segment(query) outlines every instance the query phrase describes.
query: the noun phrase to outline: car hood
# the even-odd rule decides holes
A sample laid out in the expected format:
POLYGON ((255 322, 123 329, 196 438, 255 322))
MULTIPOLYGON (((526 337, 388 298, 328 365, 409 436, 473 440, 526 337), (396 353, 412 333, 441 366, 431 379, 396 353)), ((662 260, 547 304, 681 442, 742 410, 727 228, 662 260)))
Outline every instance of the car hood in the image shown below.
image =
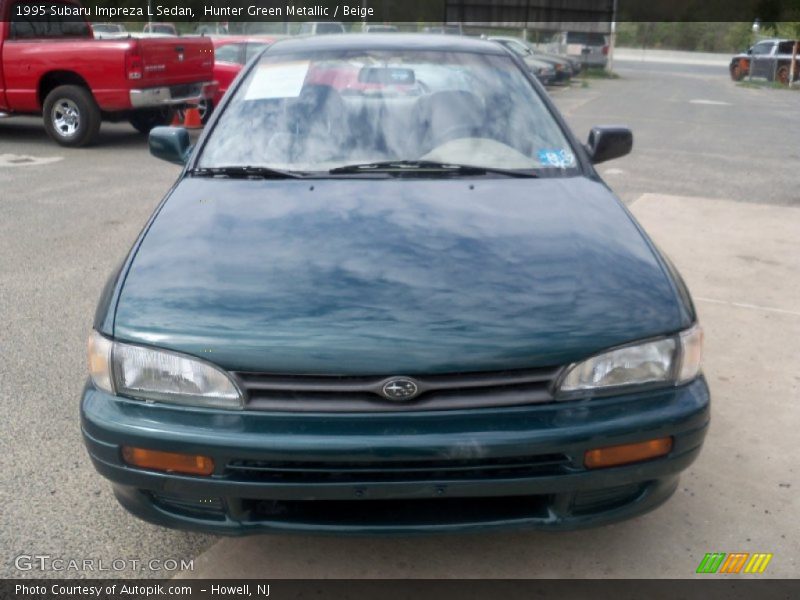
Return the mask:
POLYGON ((625 209, 604 185, 582 177, 529 179, 438 179, 226 180, 187 177, 178 184, 142 238, 128 269, 117 303, 113 335, 118 339, 144 343, 197 355, 232 370, 317 374, 403 374, 477 371, 562 365, 618 344, 679 330, 690 320, 660 259, 625 209))

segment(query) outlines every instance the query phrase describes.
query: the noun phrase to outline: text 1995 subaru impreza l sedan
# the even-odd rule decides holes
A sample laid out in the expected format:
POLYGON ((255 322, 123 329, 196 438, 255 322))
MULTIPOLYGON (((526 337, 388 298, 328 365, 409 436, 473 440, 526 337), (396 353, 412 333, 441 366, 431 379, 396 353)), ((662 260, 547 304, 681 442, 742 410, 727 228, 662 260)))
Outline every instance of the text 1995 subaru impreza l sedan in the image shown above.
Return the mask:
POLYGON ((489 41, 398 34, 285 40, 274 44, 240 74, 194 149, 185 129, 158 128, 149 139, 153 154, 186 165, 179 179, 155 212, 103 294, 89 341, 90 378, 82 398, 82 429, 96 470, 112 481, 119 501, 137 516, 162 525, 231 534, 294 530, 342 533, 406 533, 516 527, 567 528, 611 522, 653 509, 673 494, 678 476, 699 454, 709 421, 709 393, 700 371, 702 335, 690 297, 681 278, 591 166, 631 151, 632 133, 623 127, 596 127, 584 147, 575 140, 542 89, 515 55, 489 41))

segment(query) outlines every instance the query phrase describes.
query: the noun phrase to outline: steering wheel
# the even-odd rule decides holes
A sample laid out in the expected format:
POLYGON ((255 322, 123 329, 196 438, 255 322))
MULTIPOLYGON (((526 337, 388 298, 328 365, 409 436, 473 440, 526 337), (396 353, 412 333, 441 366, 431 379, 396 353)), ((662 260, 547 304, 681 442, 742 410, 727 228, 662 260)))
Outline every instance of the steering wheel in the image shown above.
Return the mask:
POLYGON ((449 141, 462 138, 477 137, 485 121, 486 115, 484 104, 480 98, 471 92, 454 90, 450 91, 437 92, 426 98, 423 108, 424 119, 429 129, 429 142, 432 147, 437 147, 449 141))

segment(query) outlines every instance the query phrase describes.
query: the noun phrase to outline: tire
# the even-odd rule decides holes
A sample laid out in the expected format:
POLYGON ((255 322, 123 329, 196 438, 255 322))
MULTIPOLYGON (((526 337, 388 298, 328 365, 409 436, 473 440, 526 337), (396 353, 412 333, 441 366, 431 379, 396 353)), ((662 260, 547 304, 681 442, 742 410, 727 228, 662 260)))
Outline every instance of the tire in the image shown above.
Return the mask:
POLYGON ((730 71, 732 80, 737 82, 742 80, 746 74, 738 62, 732 66, 730 71))
POLYGON ((65 85, 54 88, 46 97, 43 107, 43 116, 45 128, 49 136, 60 145, 68 147, 77 147, 89 145, 95 142, 101 125, 101 113, 90 91, 84 87, 73 85, 65 85))
POLYGON ((129 120, 130 124, 138 131, 143 134, 148 134, 154 127, 165 125, 170 125, 174 115, 174 110, 171 108, 161 108, 159 109, 149 109, 136 111, 130 115, 129 120))

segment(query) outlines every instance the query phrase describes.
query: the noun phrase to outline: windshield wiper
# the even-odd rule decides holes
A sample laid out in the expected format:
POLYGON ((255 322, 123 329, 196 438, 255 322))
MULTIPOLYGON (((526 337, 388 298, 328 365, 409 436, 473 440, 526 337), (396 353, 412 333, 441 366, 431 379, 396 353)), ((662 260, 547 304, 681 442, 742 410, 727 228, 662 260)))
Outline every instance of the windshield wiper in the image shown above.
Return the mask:
POLYGON ((189 172, 194 176, 207 177, 248 178, 276 179, 299 178, 306 177, 302 172, 281 170, 267 167, 253 166, 232 166, 195 168, 189 172))
POLYGON ((535 178, 539 176, 528 171, 469 165, 457 164, 425 160, 395 160, 348 165, 329 170, 329 174, 355 174, 381 172, 385 173, 432 172, 449 173, 468 176, 472 175, 501 174, 509 177, 530 178, 535 178))

